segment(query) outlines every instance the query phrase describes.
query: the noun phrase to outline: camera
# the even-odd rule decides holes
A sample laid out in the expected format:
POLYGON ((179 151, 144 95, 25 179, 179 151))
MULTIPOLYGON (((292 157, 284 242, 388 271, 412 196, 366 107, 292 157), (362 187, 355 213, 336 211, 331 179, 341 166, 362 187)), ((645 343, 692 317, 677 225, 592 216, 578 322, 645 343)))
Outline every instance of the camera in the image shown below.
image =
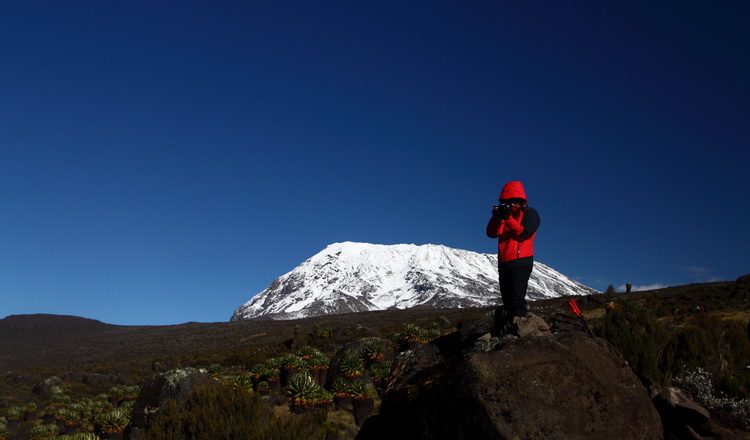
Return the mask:
POLYGON ((507 219, 510 215, 512 205, 508 203, 501 203, 501 204, 493 206, 492 212, 493 216, 497 216, 503 219, 507 219))
POLYGON ((517 204, 510 202, 502 202, 498 203, 493 206, 493 211, 499 211, 497 210, 504 211, 509 211, 517 204))

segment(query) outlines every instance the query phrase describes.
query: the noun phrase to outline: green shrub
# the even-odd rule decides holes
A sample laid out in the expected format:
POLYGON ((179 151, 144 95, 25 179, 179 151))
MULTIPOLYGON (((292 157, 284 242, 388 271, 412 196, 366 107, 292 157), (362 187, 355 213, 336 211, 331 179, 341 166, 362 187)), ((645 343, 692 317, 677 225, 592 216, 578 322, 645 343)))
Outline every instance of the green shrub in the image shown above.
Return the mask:
POLYGON ((294 352, 298 357, 305 360, 309 360, 316 356, 323 355, 320 351, 310 346, 303 346, 294 352))
POLYGON ((352 382, 340 377, 334 380, 331 387, 330 391, 336 394, 342 395, 346 394, 349 395, 352 387, 352 382))
POLYGON ((222 378, 221 383, 226 386, 231 388, 240 389, 250 393, 254 392, 253 382, 251 377, 247 376, 229 376, 222 378))
POLYGON ((222 373, 222 366, 218 364, 211 364, 207 369, 208 374, 212 376, 213 377, 220 377, 222 373))
POLYGON ((670 340, 669 344, 665 352, 665 356, 662 362, 662 368, 672 377, 678 377, 685 371, 693 371, 699 367, 707 367, 713 355, 715 341, 713 341, 708 337, 708 333, 703 329, 692 325, 689 325, 680 327, 670 340))
POLYGON ((373 338, 368 340, 361 354, 365 364, 369 365, 375 363, 381 362, 385 358, 384 354, 385 344, 383 340, 378 338, 373 338))
POLYGON ((658 355, 669 339, 666 331, 656 318, 651 311, 627 297, 622 296, 615 299, 616 306, 608 310, 601 327, 602 336, 618 348, 638 376, 655 382, 659 382, 664 378, 658 366, 658 355))
POLYGON ((383 362, 376 364, 371 365, 370 368, 371 376, 373 380, 380 379, 386 379, 390 376, 393 363, 392 361, 383 361, 383 362))
POLYGON ((30 428, 28 433, 30 440, 45 440, 50 437, 58 435, 58 429, 57 425, 40 424, 42 425, 35 425, 30 428))
POLYGON ((347 378, 356 378, 361 377, 364 369, 364 363, 362 359, 359 355, 355 354, 351 354, 344 356, 341 362, 341 370, 347 378))
POLYGON ((60 440, 100 440, 99 436, 93 433, 77 433, 72 435, 64 435, 56 438, 60 440))
POLYGON ((182 406, 173 400, 168 400, 163 407, 163 411, 152 425, 144 434, 144 440, 210 439, 215 440, 299 440, 332 438, 336 430, 327 424, 325 420, 326 414, 315 412, 299 415, 290 414, 280 415, 273 412, 264 404, 259 396, 229 388, 202 387, 196 389, 182 406))
MULTIPOLYGON (((609 298, 616 306, 608 309, 601 325, 601 335, 618 348, 634 370, 640 377, 665 385, 671 385, 673 381, 684 380, 685 376, 699 369, 710 376, 717 392, 736 398, 750 398, 750 371, 746 368, 750 363, 750 343, 748 339, 746 322, 727 321, 714 314, 694 311, 687 315, 674 316, 671 312, 660 321, 651 310, 629 296, 613 295, 609 298)), ((693 298, 686 298, 683 302, 704 304, 693 298)), ((655 307, 657 303, 652 299, 648 303, 655 307)))
POLYGON ((318 386, 308 373, 297 373, 291 377, 289 384, 289 388, 287 392, 291 400, 310 397, 309 396, 313 389, 318 386))
POLYGON ((352 381, 352 385, 351 388, 350 393, 353 398, 372 398, 375 396, 375 392, 368 386, 362 381, 358 379, 352 381))
POLYGON ((425 344, 439 337, 441 333, 436 322, 431 324, 426 328, 423 328, 416 324, 412 323, 409 323, 405 325, 403 332, 392 335, 391 340, 396 351, 402 351, 407 348, 410 344, 425 344))
POLYGON ((102 427, 103 432, 108 433, 119 433, 123 432, 130 421, 131 417, 131 409, 125 406, 122 406, 111 411, 102 413, 96 416, 96 420, 102 427))

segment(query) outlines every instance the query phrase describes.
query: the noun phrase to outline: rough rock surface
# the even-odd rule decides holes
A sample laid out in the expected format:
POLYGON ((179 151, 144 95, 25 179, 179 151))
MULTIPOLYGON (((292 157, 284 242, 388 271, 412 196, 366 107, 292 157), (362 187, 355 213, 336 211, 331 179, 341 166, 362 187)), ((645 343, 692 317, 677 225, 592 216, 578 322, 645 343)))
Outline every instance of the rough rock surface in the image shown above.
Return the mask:
POLYGON ((660 412, 665 429, 670 433, 666 438, 700 438, 696 431, 701 429, 710 419, 710 415, 708 411, 688 397, 681 389, 674 387, 665 387, 659 391, 653 399, 656 408, 660 412))
POLYGON ((554 335, 535 326, 535 336, 519 337, 508 335, 495 335, 475 326, 443 337, 414 351, 402 353, 395 362, 395 376, 384 396, 380 413, 367 421, 358 435, 357 440, 390 438, 395 439, 582 439, 605 438, 630 439, 663 439, 663 431, 661 421, 647 391, 617 351, 607 342, 580 331, 564 331, 554 335))
POLYGON ((665 440, 699 439, 732 440, 750 440, 750 434, 734 423, 722 423, 721 418, 712 417, 707 409, 691 399, 689 395, 679 388, 671 386, 661 388, 652 384, 652 401, 659 412, 665 429, 665 440))
POLYGON ((181 404, 185 403, 193 390, 198 386, 221 386, 207 375, 194 368, 183 368, 155 375, 144 384, 134 405, 131 420, 124 433, 124 440, 140 440, 144 431, 159 415, 164 404, 169 399, 175 399, 181 404))
POLYGON ((64 384, 63 380, 58 377, 53 376, 37 384, 31 389, 34 394, 40 394, 45 395, 49 394, 51 390, 55 387, 60 386, 64 384))

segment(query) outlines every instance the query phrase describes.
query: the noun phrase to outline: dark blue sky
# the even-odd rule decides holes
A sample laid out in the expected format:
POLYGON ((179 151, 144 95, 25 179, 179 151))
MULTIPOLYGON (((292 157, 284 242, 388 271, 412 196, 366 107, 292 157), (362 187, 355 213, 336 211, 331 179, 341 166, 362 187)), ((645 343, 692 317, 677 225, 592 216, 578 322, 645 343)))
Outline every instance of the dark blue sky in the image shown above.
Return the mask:
POLYGON ((0 206, 0 316, 24 313, 73 314, 118 324, 160 324, 228 320, 234 309, 306 259, 335 241, 436 244, 494 254, 497 245, 483 234, 490 210, 506 180, 521 180, 542 220, 536 243, 537 260, 593 288, 659 286, 734 279, 750 271, 750 247, 747 167, 750 157, 750 5, 747 1, 613 2, 451 2, 434 0, 406 2, 36 2, 4 2, 0 7, 0 206))

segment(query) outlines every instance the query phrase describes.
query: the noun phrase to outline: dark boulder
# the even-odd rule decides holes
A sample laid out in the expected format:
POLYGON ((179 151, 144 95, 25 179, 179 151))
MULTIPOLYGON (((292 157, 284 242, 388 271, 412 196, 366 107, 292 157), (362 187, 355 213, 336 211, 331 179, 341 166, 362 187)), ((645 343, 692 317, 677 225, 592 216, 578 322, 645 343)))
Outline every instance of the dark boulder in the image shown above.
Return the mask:
POLYGON ((617 351, 607 342, 580 331, 565 331, 555 335, 545 330, 536 319, 530 321, 535 335, 519 338, 509 335, 453 333, 411 352, 402 353, 395 362, 394 377, 383 399, 380 414, 369 419, 359 433, 357 440, 388 439, 576 439, 593 438, 642 439, 661 439, 663 435, 662 424, 646 390, 617 351))
POLYGON ((144 432, 159 416, 164 405, 168 400, 173 399, 182 405, 187 401, 192 391, 199 386, 220 386, 216 380, 194 368, 184 368, 158 374, 150 378, 141 388, 139 395, 134 404, 131 420, 125 431, 124 439, 129 440, 137 440, 142 438, 144 432))
POLYGON ((659 391, 653 399, 654 404, 660 414, 667 434, 667 438, 690 438, 697 434, 698 431, 703 431, 702 426, 711 419, 708 411, 688 397, 681 389, 674 387, 665 387, 659 391))
POLYGON ((732 426, 734 423, 721 420, 721 416, 713 417, 707 409, 696 402, 681 389, 673 386, 661 388, 653 386, 653 402, 661 417, 665 430, 665 440, 698 439, 702 438, 718 440, 750 440, 750 435, 744 427, 732 426))
POLYGON ((45 395, 50 394, 50 392, 54 387, 58 387, 64 384, 63 380, 58 377, 53 376, 37 384, 31 389, 34 394, 38 394, 45 395))

